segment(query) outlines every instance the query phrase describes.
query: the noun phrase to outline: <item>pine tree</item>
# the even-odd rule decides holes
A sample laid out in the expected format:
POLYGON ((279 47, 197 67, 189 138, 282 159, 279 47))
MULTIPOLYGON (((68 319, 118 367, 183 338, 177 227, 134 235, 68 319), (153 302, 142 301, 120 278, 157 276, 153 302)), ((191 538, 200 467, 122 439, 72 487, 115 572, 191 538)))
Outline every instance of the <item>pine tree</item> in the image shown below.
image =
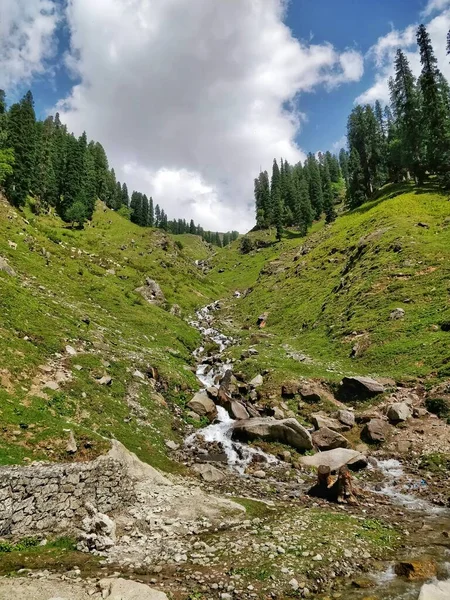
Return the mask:
POLYGON ((153 199, 151 196, 149 200, 149 204, 148 223, 149 227, 154 227, 155 223, 155 216, 153 199))
POLYGON ((149 201, 148 197, 144 194, 143 193, 142 200, 142 216, 141 221, 138 225, 145 226, 149 226, 149 201))
POLYGON ((65 194, 66 171, 67 149, 68 140, 69 136, 67 132, 67 128, 61 123, 59 113, 56 113, 54 121, 54 127, 52 143, 52 155, 53 169, 56 177, 57 193, 57 207, 60 203, 60 198, 65 194))
POLYGON ((307 161, 307 167, 309 183, 309 196, 315 219, 320 219, 323 207, 323 197, 321 180, 320 176, 319 165, 315 156, 311 153, 309 153, 307 161))
POLYGON ((323 209, 325 213, 326 219, 326 223, 332 223, 336 218, 336 214, 334 208, 334 203, 333 192, 331 183, 331 179, 327 163, 325 165, 324 169, 323 188, 323 209))
POLYGON ((449 169, 450 129, 449 117, 440 84, 442 75, 439 71, 429 35, 424 25, 420 25, 417 32, 417 42, 419 47, 422 69, 419 81, 423 105, 421 126, 423 126, 425 151, 427 166, 430 171, 443 175, 449 169))
POLYGON ((268 222, 268 226, 275 224, 277 219, 279 207, 278 204, 282 201, 281 192, 281 176, 279 167, 275 158, 273 162, 270 190, 270 200, 271 210, 270 221, 268 222))
POLYGON ((298 183, 298 197, 295 215, 295 219, 301 235, 305 236, 309 227, 312 223, 313 219, 313 213, 310 201, 308 181, 304 178, 298 183))
POLYGON ((339 154, 339 158, 340 168, 347 187, 348 187, 349 177, 349 172, 348 163, 349 157, 347 151, 343 148, 342 147, 339 154))
POLYGON ((272 197, 272 201, 274 209, 274 224, 276 228, 276 237, 279 242, 282 238, 283 228, 283 205, 281 197, 281 191, 280 186, 275 186, 272 197))
POLYGON ((157 205, 156 203, 155 210, 155 219, 154 226, 158 228, 159 226, 160 228, 161 216, 161 210, 158 203, 157 205))
POLYGON ((128 206, 130 201, 129 197, 128 190, 126 183, 123 183, 122 186, 122 192, 121 199, 122 205, 129 207, 128 206))
POLYGON ((351 151, 348 165, 349 171, 349 184, 347 192, 347 205, 352 209, 360 206, 366 200, 366 194, 364 176, 359 155, 355 147, 351 151))
POLYGON ((56 206, 58 199, 58 189, 57 178, 54 170, 53 155, 54 122, 52 117, 48 117, 43 123, 38 124, 38 137, 35 168, 34 173, 33 194, 37 196, 44 207, 52 206, 56 206))
POLYGON ((7 127, 7 146, 13 149, 15 158, 14 170, 12 174, 6 178, 5 186, 7 196, 14 205, 19 206, 23 206, 30 191, 35 163, 35 154, 36 146, 35 142, 36 126, 36 122, 33 97, 31 92, 27 92, 20 102, 11 107, 8 114, 7 127))

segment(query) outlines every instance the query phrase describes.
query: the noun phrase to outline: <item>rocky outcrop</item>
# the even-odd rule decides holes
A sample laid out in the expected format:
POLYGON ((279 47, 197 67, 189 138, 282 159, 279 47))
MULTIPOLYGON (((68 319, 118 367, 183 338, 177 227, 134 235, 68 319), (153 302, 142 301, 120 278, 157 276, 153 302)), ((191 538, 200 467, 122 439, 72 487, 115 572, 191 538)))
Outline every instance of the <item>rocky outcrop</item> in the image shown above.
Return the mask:
POLYGON ((98 512, 90 502, 87 502, 85 506, 88 514, 82 521, 82 526, 83 532, 76 548, 83 552, 103 553, 115 545, 116 537, 116 526, 114 521, 105 514, 98 512))
POLYGON ((372 419, 365 424, 361 433, 362 438, 369 442, 384 442, 386 438, 387 428, 387 424, 384 420, 380 419, 372 419))
POLYGON ((206 416, 211 422, 217 415, 217 410, 216 406, 212 400, 211 400, 206 392, 199 392, 194 395, 191 401, 187 404, 188 408, 200 416, 206 416))
POLYGON ((387 414, 386 412, 388 418, 391 422, 396 423, 405 421, 412 416, 411 410, 409 406, 404 401, 399 403, 395 403, 390 405, 387 409, 387 414))
POLYGON ((347 400, 359 400, 371 398, 377 396, 385 391, 384 385, 373 379, 366 377, 344 377, 339 388, 339 398, 344 401, 347 400))
POLYGON ((326 427, 323 427, 316 431, 312 435, 312 439, 314 446, 320 450, 331 450, 337 448, 347 448, 349 444, 348 440, 343 436, 341 434, 326 427))
POLYGON ((318 453, 311 456, 304 456, 299 459, 300 463, 306 466, 318 467, 322 465, 328 466, 332 472, 337 471, 343 466, 346 465, 352 470, 356 471, 366 467, 368 463, 367 457, 361 453, 350 449, 339 448, 332 450, 318 453))
POLYGON ((148 302, 160 306, 164 305, 166 301, 165 297, 158 283, 154 280, 150 278, 146 278, 145 285, 134 290, 138 293, 148 302))
POLYGON ((2 271, 6 273, 6 274, 10 276, 15 277, 16 275, 15 271, 13 269, 4 258, 0 256, 0 271, 2 271))
POLYGON ((234 425, 232 432, 232 438, 244 441, 251 441, 256 439, 260 439, 265 441, 283 443, 291 446, 299 450, 308 450, 313 448, 311 434, 295 419, 291 418, 282 420, 277 420, 271 417, 264 418, 255 418, 244 421, 238 422, 234 425))

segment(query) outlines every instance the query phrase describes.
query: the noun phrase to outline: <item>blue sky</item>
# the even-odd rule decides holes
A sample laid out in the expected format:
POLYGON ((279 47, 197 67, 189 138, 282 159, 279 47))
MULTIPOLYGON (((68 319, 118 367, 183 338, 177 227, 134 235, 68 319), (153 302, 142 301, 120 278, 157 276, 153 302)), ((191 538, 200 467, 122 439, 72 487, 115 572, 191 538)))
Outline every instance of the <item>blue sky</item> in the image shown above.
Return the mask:
POLYGON ((450 78, 450 66, 445 51, 445 38, 450 26, 450 0, 291 0, 286 8, 284 0, 56 0, 0 0, 0 84, 13 102, 31 87, 39 117, 58 111, 71 132, 102 142, 119 181, 152 197, 164 207, 170 218, 192 218, 211 230, 238 229, 245 232, 254 222, 253 180, 261 168, 270 169, 274 157, 282 157, 293 163, 304 159, 307 152, 338 150, 345 140, 347 118, 357 98, 360 102, 389 101, 387 81, 392 72, 392 60, 398 46, 404 50, 416 75, 421 71, 415 41, 415 30, 419 21, 427 24, 443 73, 450 78))

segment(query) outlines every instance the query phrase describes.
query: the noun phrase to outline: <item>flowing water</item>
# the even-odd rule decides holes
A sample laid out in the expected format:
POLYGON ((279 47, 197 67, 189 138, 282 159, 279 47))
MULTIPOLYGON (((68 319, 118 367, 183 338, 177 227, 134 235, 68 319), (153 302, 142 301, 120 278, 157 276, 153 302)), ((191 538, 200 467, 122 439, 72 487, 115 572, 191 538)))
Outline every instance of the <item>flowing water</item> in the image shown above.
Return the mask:
MULTIPOLYGON (((384 475, 384 482, 373 491, 389 498, 393 504, 403 507, 410 520, 408 546, 399 558, 416 559, 422 557, 430 558, 438 565, 438 576, 444 591, 432 595, 426 596, 426 600, 450 600, 450 549, 447 538, 442 534, 450 532, 450 511, 433 505, 413 492, 420 492, 420 488, 427 485, 423 480, 417 481, 407 477, 400 461, 393 459, 377 461, 375 468, 379 469, 384 475)), ((203 344, 194 353, 199 362, 196 372, 198 378, 204 388, 217 387, 225 372, 231 368, 231 363, 223 360, 222 354, 233 342, 232 338, 228 337, 213 327, 214 314, 220 307, 219 302, 215 302, 197 311, 196 318, 190 324, 199 330, 203 337, 203 344), (214 356, 204 356, 205 348, 211 341, 218 345, 218 353, 214 356)), ((189 436, 186 440, 187 445, 195 444, 199 436, 208 442, 219 442, 226 454, 229 467, 244 476, 246 468, 258 453, 260 460, 277 463, 275 458, 249 446, 232 440, 231 436, 234 422, 225 409, 218 406, 218 417, 213 423, 189 436)), ((418 600, 423 583, 407 581, 395 575, 393 563, 380 564, 380 570, 370 576, 373 581, 373 588, 362 590, 351 588, 345 591, 345 600, 361 600, 365 598, 373 598, 377 600, 418 600)), ((435 580, 430 583, 439 583, 435 580)))

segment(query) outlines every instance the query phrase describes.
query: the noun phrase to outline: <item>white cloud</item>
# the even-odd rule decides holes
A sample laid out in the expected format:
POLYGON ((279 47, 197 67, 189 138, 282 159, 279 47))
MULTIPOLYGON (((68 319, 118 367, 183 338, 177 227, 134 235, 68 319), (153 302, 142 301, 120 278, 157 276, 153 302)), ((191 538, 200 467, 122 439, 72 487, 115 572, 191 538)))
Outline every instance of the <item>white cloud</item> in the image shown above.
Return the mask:
POLYGON ((54 49, 54 35, 58 20, 58 11, 56 2, 52 0, 1 0, 0 5, 0 87, 7 90, 23 83, 29 83, 34 75, 44 72, 46 67, 45 61, 53 55, 54 49))
POLYGON ((284 0, 220 1, 194 0, 68 0, 67 19, 71 35, 71 50, 66 61, 82 81, 58 107, 65 122, 77 133, 86 130, 89 136, 102 142, 119 179, 132 187, 155 197, 171 217, 194 218, 206 227, 223 230, 234 228, 244 230, 253 224, 253 179, 261 168, 270 168, 274 156, 281 156, 294 163, 305 156, 294 140, 303 117, 298 110, 292 110, 299 93, 313 90, 320 85, 331 87, 361 78, 363 59, 354 49, 340 53, 329 44, 299 43, 283 23, 284 0))
MULTIPOLYGON (((373 60, 377 69, 373 85, 357 98, 355 102, 364 103, 373 103, 377 99, 384 103, 389 103, 389 95, 388 80, 394 73, 393 63, 397 49, 401 48, 408 59, 412 70, 416 77, 420 74, 421 70, 420 58, 416 43, 416 36, 417 24, 412 24, 402 31, 394 29, 384 36, 379 38, 376 44, 369 50, 368 58, 373 60)), ((425 24, 430 35, 435 53, 438 60, 439 67, 446 77, 450 79, 450 69, 449 58, 446 53, 446 39, 450 26, 450 10, 446 10, 425 24)), ((450 4, 449 0, 444 4, 441 0, 440 4, 443 7, 450 4)), ((436 8, 440 0, 435 0, 436 8)))
POLYGON ((426 17, 430 16, 433 12, 440 11, 441 11, 450 5, 450 0, 428 0, 427 4, 422 14, 425 18, 426 17))

